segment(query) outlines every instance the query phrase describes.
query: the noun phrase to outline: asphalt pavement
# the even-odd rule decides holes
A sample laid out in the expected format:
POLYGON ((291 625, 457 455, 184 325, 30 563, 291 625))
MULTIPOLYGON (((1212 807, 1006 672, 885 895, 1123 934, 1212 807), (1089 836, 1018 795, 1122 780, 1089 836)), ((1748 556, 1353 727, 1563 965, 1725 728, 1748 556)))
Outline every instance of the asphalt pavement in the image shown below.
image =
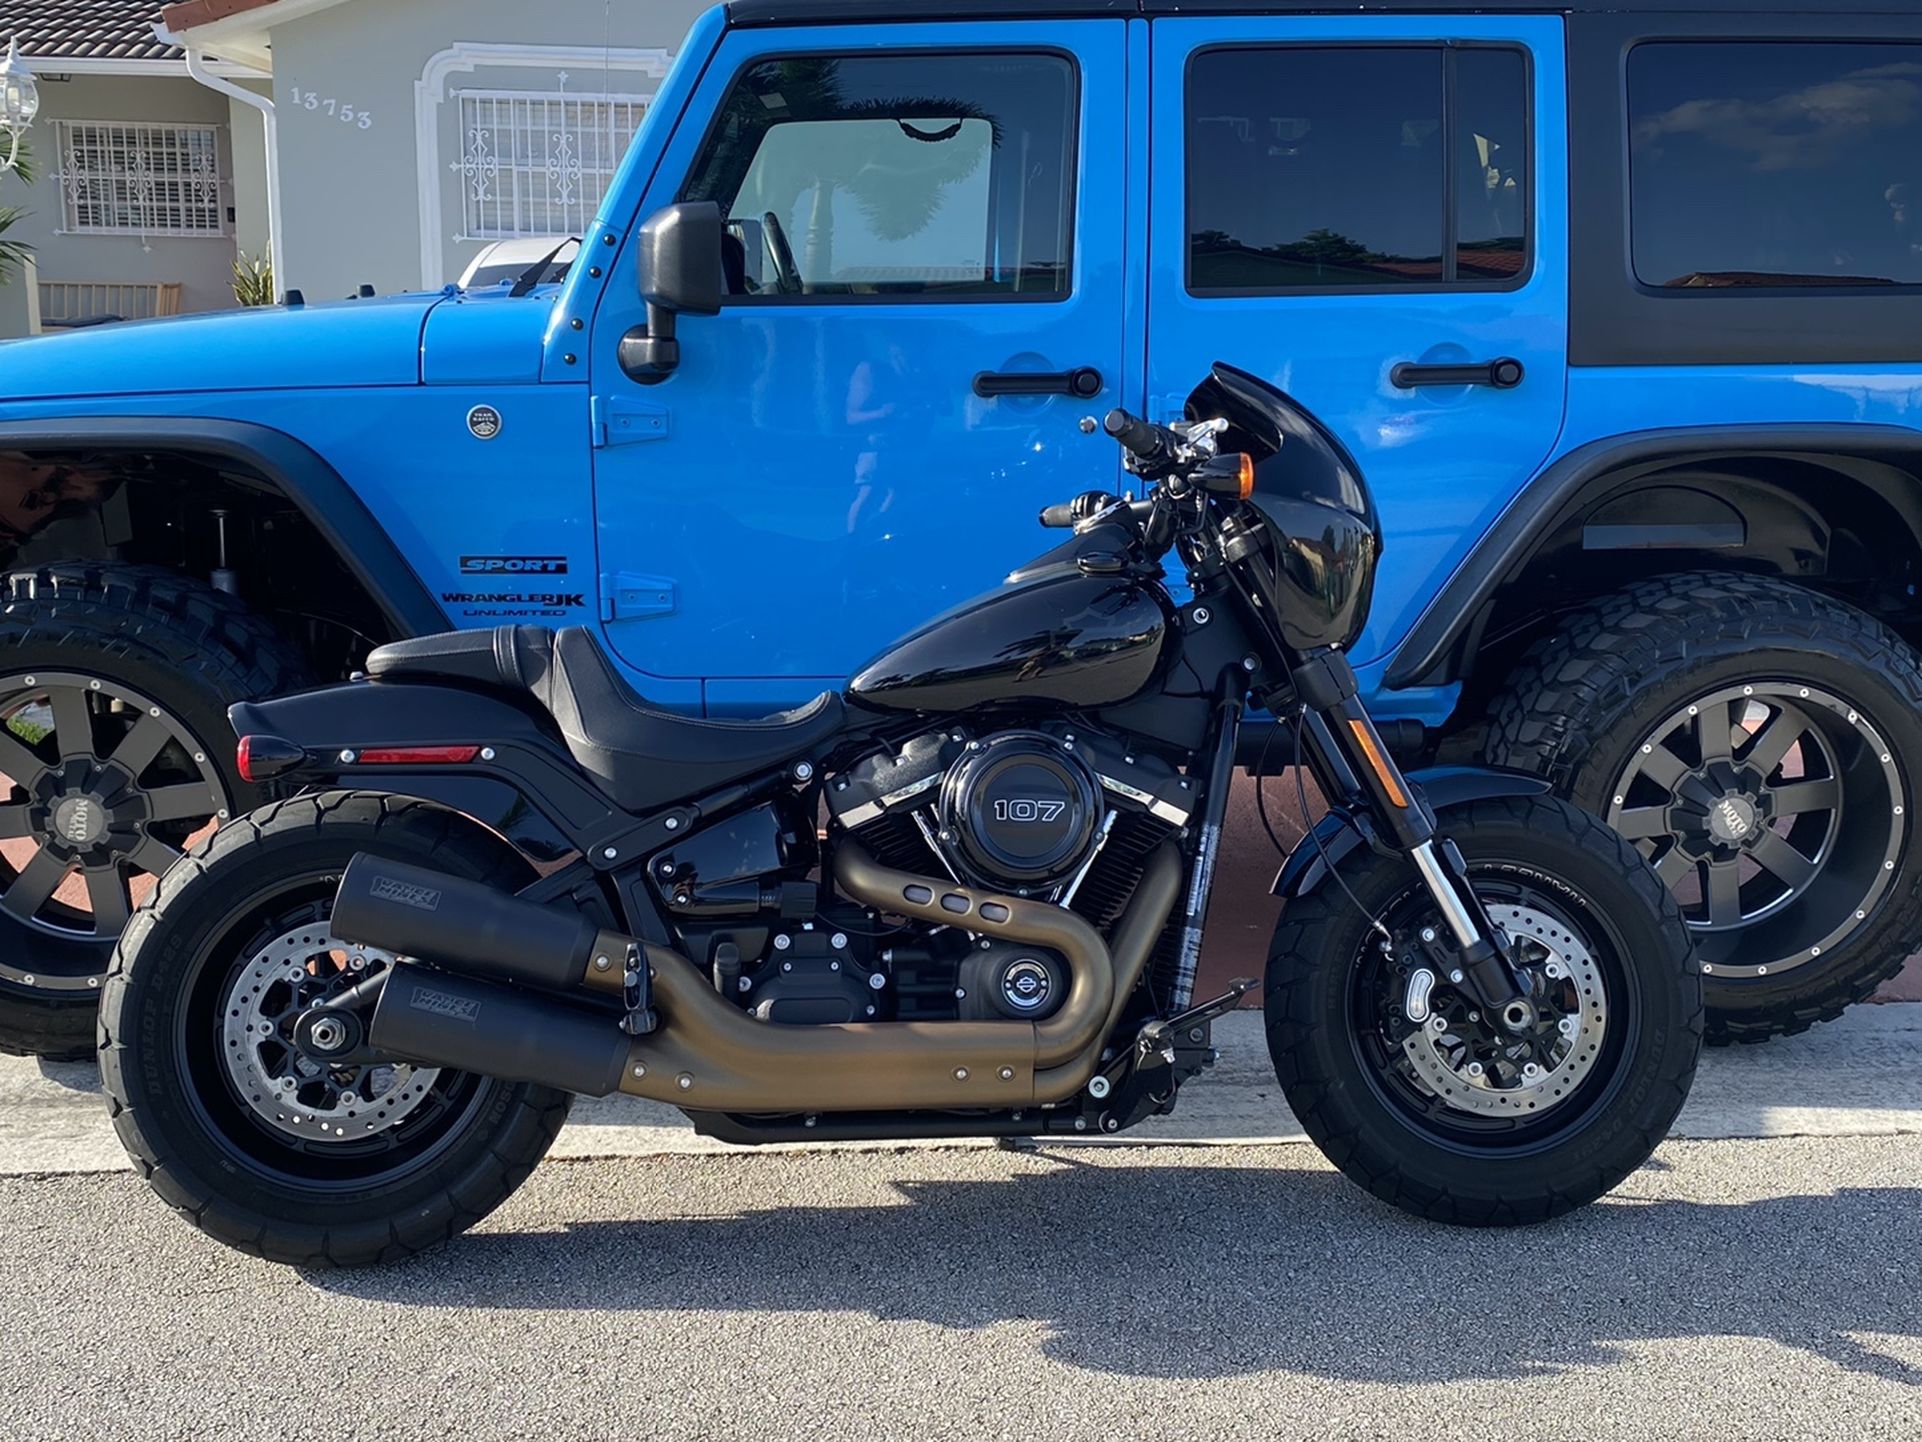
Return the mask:
POLYGON ((1005 1438, 1922 1438, 1922 1007, 1865 1008, 1803 1037, 1711 1054, 1677 1136, 1613 1196, 1566 1219, 1522 1232, 1471 1232, 1415 1222, 1358 1191, 1291 1135, 1245 1018, 1225 1028, 1222 1072, 1184 1091, 1183 1110, 1144 1145, 827 1149, 766 1153, 701 1153, 665 1115, 620 1104, 584 1107, 559 1149, 505 1208, 447 1249, 400 1267, 306 1274, 241 1257, 195 1233, 101 1151, 100 1104, 85 1068, 0 1067, 0 1173, 0 1234, 0 1438, 360 1439, 1005 1438))

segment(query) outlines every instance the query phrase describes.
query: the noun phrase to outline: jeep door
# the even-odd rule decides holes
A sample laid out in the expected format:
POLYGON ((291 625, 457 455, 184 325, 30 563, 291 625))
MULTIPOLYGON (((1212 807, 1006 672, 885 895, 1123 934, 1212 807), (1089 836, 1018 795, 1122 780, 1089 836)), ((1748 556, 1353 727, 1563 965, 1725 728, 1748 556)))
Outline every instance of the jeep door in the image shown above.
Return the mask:
POLYGON ((680 366, 658 384, 642 385, 619 367, 620 338, 643 321, 629 246, 596 320, 590 356, 596 427, 596 503, 606 641, 645 677, 700 678, 708 711, 755 710, 832 686, 909 626, 987 588, 1045 546, 1038 508, 1117 477, 1115 448, 1078 432, 1075 420, 1140 393, 1140 306, 1125 307, 1128 24, 1099 20, 736 28, 727 33, 664 151, 639 215, 678 200, 716 200, 727 218, 727 301, 717 317, 679 317, 680 366))
MULTIPOLYGON (((1148 397, 1152 415, 1166 419, 1211 361, 1226 360, 1269 378, 1313 409, 1352 447, 1378 499, 1388 542, 1370 623, 1354 657, 1372 687, 1382 662, 1471 545, 1550 455, 1563 422, 1567 316, 1564 63, 1561 19, 1535 16, 1368 16, 1164 18, 1153 21, 1148 397)), ((1443 698, 1405 700, 1417 714, 1443 698)))

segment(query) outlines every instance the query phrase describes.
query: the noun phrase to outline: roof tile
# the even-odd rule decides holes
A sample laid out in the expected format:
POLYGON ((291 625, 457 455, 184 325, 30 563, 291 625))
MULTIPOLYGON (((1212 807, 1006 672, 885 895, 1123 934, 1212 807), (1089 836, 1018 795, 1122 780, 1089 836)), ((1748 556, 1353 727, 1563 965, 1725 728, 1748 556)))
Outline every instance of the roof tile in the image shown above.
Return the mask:
MULTIPOLYGON (((10 36, 18 36, 21 53, 32 63, 66 59, 179 60, 182 50, 157 41, 152 30, 161 8, 159 0, 32 0, 0 0, 0 48, 10 36)), ((42 62, 36 68, 50 68, 42 62)))

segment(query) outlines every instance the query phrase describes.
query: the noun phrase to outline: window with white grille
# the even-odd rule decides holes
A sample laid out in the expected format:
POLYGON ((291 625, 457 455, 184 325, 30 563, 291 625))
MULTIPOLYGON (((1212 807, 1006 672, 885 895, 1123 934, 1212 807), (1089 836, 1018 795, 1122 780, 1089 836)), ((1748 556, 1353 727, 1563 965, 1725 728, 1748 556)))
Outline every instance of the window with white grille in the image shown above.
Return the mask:
POLYGON ((462 177, 464 239, 494 239, 533 236, 580 235, 591 222, 646 111, 645 96, 605 96, 470 90, 459 95, 462 157, 450 167, 462 177))
POLYGON ((135 234, 149 236, 221 236, 227 233, 225 195, 228 179, 222 170, 218 126, 64 120, 55 122, 56 178, 63 201, 63 228, 66 232, 135 234))

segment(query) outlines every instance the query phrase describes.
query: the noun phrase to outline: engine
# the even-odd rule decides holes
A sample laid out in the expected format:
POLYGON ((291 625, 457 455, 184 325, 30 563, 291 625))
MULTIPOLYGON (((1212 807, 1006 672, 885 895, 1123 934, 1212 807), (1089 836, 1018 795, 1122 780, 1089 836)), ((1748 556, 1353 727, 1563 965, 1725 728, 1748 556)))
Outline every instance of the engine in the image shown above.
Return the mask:
MULTIPOLYGON (((1191 782, 1160 758, 1136 754, 1126 742, 1065 724, 976 734, 955 727, 925 732, 847 766, 822 788, 832 836, 851 838, 887 867, 1071 907, 1101 930, 1115 921, 1131 896, 1148 855, 1191 816, 1191 782)), ((818 855, 809 818, 798 804, 767 806, 697 832, 653 866, 652 880, 688 954, 712 971, 716 987, 764 1022, 790 1024, 907 1020, 1043 1020, 1059 1009, 1069 989, 1064 959, 1044 948, 976 936, 958 928, 900 925, 850 903, 825 897, 810 876, 818 855)))

